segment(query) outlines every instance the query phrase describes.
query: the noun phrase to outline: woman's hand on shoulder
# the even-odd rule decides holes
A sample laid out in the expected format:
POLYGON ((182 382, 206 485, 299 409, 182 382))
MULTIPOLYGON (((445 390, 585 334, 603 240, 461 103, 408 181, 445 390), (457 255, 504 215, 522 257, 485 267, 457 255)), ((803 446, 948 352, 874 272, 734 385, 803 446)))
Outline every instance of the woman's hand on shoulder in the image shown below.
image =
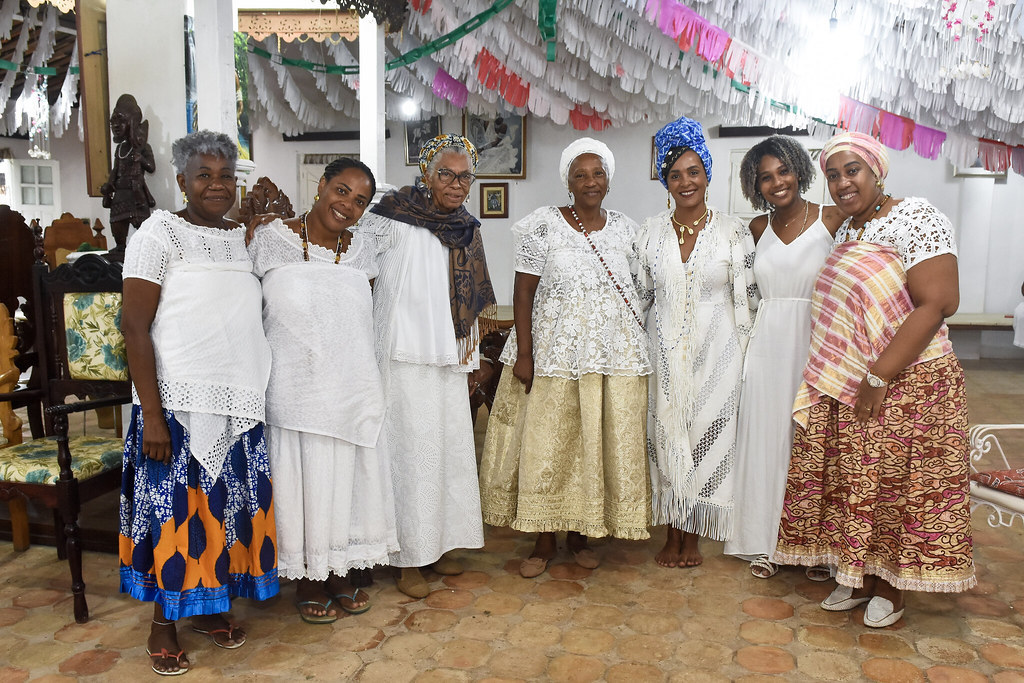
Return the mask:
POLYGON ((258 214, 253 216, 246 225, 247 229, 245 239, 247 246, 251 241, 257 228, 267 224, 277 219, 284 219, 284 215, 269 213, 267 214, 258 214))
POLYGON ((847 217, 836 205, 822 205, 821 210, 821 220, 831 235, 835 237, 838 230, 847 217))
POLYGON ((762 214, 751 220, 748 227, 756 245, 768 226, 769 214, 762 214))

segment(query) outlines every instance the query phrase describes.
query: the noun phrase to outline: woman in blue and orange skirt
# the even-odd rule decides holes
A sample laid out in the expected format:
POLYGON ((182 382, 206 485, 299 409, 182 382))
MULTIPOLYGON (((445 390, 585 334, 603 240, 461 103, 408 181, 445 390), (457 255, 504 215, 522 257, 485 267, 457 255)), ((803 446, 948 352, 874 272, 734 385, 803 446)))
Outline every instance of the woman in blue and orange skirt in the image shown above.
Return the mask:
POLYGON ((268 598, 278 594, 275 530, 270 471, 264 432, 264 409, 271 354, 263 332, 261 289, 246 249, 245 228, 223 217, 235 201, 236 144, 224 135, 203 130, 175 141, 172 150, 178 185, 186 197, 186 208, 175 213, 156 211, 130 240, 125 255, 122 323, 133 384, 134 402, 130 427, 126 436, 120 512, 120 561, 121 591, 141 600, 156 603, 147 648, 155 672, 164 676, 187 673, 190 663, 177 640, 176 619, 190 616, 192 630, 209 636, 218 647, 233 649, 245 644, 245 632, 227 618, 231 597, 268 598))

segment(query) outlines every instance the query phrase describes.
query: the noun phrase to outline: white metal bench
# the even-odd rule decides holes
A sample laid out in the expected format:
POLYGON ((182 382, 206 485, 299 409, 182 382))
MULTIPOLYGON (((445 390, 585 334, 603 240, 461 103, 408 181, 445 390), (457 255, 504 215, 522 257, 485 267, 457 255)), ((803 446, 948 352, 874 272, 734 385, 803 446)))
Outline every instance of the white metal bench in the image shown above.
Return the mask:
POLYGON ((988 515, 988 524, 993 527, 1011 527, 1015 518, 1020 520, 1024 526, 1024 497, 1005 492, 985 485, 975 479, 974 475, 985 472, 1016 469, 1008 460, 1002 445, 997 436, 997 432, 1016 431, 1024 432, 1024 424, 981 424, 972 426, 969 433, 972 478, 970 484, 971 505, 972 511, 979 506, 985 506, 991 509, 988 515))

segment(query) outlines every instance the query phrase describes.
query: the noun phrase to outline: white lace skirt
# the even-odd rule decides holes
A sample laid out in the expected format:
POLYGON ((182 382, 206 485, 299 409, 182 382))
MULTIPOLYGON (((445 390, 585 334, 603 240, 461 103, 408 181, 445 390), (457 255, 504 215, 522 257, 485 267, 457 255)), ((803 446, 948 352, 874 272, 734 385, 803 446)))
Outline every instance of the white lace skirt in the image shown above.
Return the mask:
POLYGON ((390 555, 390 564, 399 567, 425 566, 434 562, 446 551, 458 548, 479 548, 484 544, 474 436, 469 406, 467 375, 452 368, 390 361, 384 370, 387 408, 383 429, 391 462, 393 488, 397 516, 400 551, 390 555))
POLYGON ((324 580, 332 572, 342 576, 353 568, 366 568, 388 563, 388 555, 398 549, 394 505, 390 477, 390 463, 385 449, 366 449, 339 439, 268 426, 268 439, 278 540, 278 566, 280 577, 324 580))

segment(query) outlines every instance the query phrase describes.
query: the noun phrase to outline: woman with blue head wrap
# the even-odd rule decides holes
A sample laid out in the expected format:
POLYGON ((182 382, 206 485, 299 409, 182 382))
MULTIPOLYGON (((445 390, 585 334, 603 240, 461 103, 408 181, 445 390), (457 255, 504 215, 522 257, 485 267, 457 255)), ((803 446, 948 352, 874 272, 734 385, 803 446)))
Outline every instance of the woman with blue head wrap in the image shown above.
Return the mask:
POLYGON ((684 116, 660 129, 655 136, 656 162, 660 180, 669 192, 668 210, 646 219, 637 236, 637 279, 649 308, 646 323, 655 374, 649 383, 648 440, 654 524, 669 524, 667 541, 655 560, 664 567, 693 567, 703 562, 697 542, 702 535, 726 541, 732 528, 734 456, 739 392, 745 350, 757 297, 751 269, 754 245, 747 227, 738 219, 709 207, 707 199, 713 161, 700 124, 684 116))

